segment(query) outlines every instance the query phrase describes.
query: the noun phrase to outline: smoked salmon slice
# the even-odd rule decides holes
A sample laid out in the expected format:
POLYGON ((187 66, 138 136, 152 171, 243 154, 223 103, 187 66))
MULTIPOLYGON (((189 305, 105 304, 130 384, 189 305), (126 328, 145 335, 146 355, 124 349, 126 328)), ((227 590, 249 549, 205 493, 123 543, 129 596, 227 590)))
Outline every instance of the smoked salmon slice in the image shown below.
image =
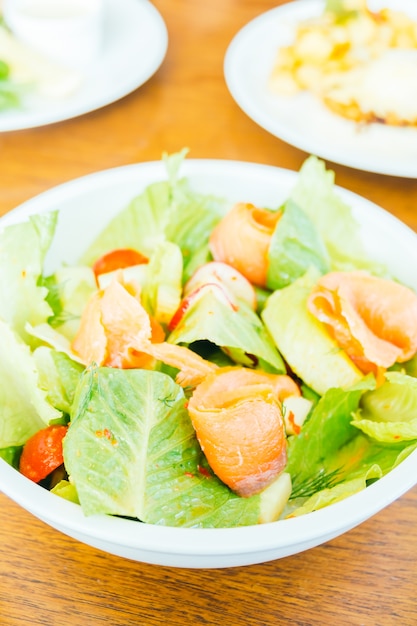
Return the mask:
POLYGON ((243 368, 218 368, 208 375, 194 391, 188 403, 188 409, 198 440, 212 470, 226 485, 240 496, 248 497, 261 491, 269 485, 285 467, 287 459, 286 444, 286 437, 281 400, 291 394, 300 395, 299 389, 292 379, 285 375, 274 375, 243 368))
POLYGON ((177 382, 184 387, 195 387, 208 374, 218 367, 185 347, 173 345, 164 341, 165 335, 161 325, 150 317, 140 301, 140 288, 133 283, 123 283, 123 274, 119 273, 115 279, 104 289, 97 292, 92 296, 83 313, 79 330, 71 345, 72 351, 85 364, 95 363, 100 366, 124 368, 134 368, 153 369, 159 360, 178 369, 177 382))
POLYGON ((210 250, 215 261, 227 263, 236 269, 252 283, 258 286, 265 287, 267 278, 268 264, 268 252, 271 239, 277 223, 281 216, 281 212, 274 212, 245 203, 237 203, 216 226, 211 234, 209 242, 210 250))
POLYGON ((100 290, 93 295, 86 307, 82 316, 79 330, 71 345, 73 352, 87 365, 94 362, 99 365, 122 368, 138 368, 153 369, 157 359, 141 349, 153 341, 163 341, 165 337, 163 329, 155 320, 151 320, 140 301, 140 288, 133 283, 123 283, 121 272, 104 290, 100 290))
POLYGON ((332 272, 320 278, 308 299, 308 309, 316 318, 325 324, 331 335, 361 371, 365 373, 372 372, 377 373, 391 366, 396 362, 405 362, 417 353, 417 296, 411 289, 394 281, 373 276, 364 271, 332 272))
POLYGON ((186 347, 164 342, 159 343, 155 343, 142 347, 145 351, 156 359, 179 370, 175 380, 180 386, 194 388, 204 380, 207 375, 218 369, 217 365, 204 359, 199 355, 186 347))

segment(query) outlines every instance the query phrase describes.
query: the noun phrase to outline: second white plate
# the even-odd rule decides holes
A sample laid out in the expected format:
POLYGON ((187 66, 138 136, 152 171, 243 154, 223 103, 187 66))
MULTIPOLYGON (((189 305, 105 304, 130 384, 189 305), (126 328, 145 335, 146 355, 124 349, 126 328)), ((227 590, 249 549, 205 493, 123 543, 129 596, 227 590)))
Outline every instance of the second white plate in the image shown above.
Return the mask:
MULTIPOLYGON (((297 23, 305 19, 320 15, 324 8, 324 0, 297 0, 268 11, 247 24, 233 39, 225 55, 224 70, 226 83, 232 96, 243 111, 260 126, 275 136, 304 151, 343 165, 371 172, 404 177, 417 178, 417 128, 397 128, 374 124, 362 127, 331 112, 309 93, 301 93, 292 97, 281 97, 269 92, 267 82, 273 67, 278 48, 290 44, 293 39, 297 23)), ((404 11, 415 17, 416 13, 415 0, 384 0, 383 2, 373 1, 372 8, 376 9, 385 6, 404 11)))
POLYGON ((146 82, 159 68, 166 54, 168 43, 168 36, 165 22, 155 7, 147 0, 105 0, 103 50, 99 59, 86 71, 82 86, 70 97, 60 100, 43 100, 26 109, 5 111, 0 113, 0 131, 10 131, 31 128, 70 119, 105 106, 127 95, 146 82))

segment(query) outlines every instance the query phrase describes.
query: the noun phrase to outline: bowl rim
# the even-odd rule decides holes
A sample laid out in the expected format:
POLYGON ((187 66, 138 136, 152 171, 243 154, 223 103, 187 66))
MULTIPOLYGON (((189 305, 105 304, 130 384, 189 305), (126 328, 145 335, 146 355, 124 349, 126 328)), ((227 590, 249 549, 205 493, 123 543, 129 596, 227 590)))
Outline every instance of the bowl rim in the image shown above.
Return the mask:
POLYGON ((417 466, 417 449, 386 475, 363 490, 329 506, 298 517, 262 524, 229 528, 186 528, 147 524, 128 519, 102 515, 85 516, 80 506, 53 494, 27 479, 5 461, 0 458, 0 490, 13 501, 42 521, 63 531, 131 549, 145 550, 160 554, 203 556, 226 556, 249 554, 286 548, 294 548, 303 543, 320 541, 324 537, 337 536, 367 520, 399 498, 416 484, 417 466))

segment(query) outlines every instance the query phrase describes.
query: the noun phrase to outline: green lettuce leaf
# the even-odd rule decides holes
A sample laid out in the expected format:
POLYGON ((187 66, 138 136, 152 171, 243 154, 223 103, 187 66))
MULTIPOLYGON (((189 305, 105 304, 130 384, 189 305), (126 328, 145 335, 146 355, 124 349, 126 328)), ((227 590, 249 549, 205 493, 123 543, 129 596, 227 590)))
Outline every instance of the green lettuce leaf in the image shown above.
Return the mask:
POLYGON ((330 270, 327 255, 327 251, 313 223, 304 211, 300 209, 294 201, 290 199, 284 206, 282 215, 273 234, 268 253, 269 261, 267 279, 267 287, 271 289, 279 289, 289 284, 304 274, 310 267, 314 267, 323 274, 330 270))
POLYGON ((49 287, 49 295, 48 300, 53 310, 53 315, 48 319, 48 323, 55 328, 65 337, 71 341, 75 336, 78 330, 82 313, 88 301, 93 293, 97 290, 97 286, 94 274, 91 268, 86 266, 66 266, 58 269, 52 277, 48 277, 46 285, 49 287))
POLYGON ((417 379, 400 372, 388 372, 384 384, 364 395, 359 408, 355 413, 355 417, 352 424, 365 433, 378 441, 387 442, 394 442, 406 440, 417 440, 417 379))
POLYGON ((307 309, 307 299, 312 288, 319 276, 317 269, 311 268, 304 276, 298 279, 288 286, 274 292, 269 298, 261 314, 263 320, 278 349, 291 368, 293 372, 318 394, 322 395, 329 389, 333 387, 349 388, 363 378, 363 374, 359 371, 345 353, 331 337, 322 323, 317 320, 307 309))
POLYGON ((180 248, 175 244, 171 242, 164 242, 159 244, 151 258, 147 268, 146 277, 141 294, 142 303, 149 314, 156 318, 161 324, 168 324, 174 314, 180 305, 182 294, 182 279, 183 261, 180 248))
POLYGON ((288 508, 288 512, 293 516, 301 515, 322 508, 345 498, 364 489, 371 483, 387 474, 417 448, 417 444, 405 445, 393 445, 379 444, 360 434, 345 445, 329 461, 328 466, 308 482, 298 488, 298 496, 288 508), (315 493, 306 498, 299 497, 310 493, 315 489, 315 493), (330 485, 320 490, 320 485, 330 485))
POLYGON ((221 198, 197 193, 191 189, 186 181, 182 179, 173 190, 173 211, 166 232, 167 239, 178 245, 183 255, 184 272, 183 277, 184 284, 191 277, 197 268, 211 260, 211 254, 209 248, 209 236, 215 226, 220 220, 228 207, 228 203, 221 198))
POLYGON ((197 341, 206 340, 226 350, 226 353, 239 362, 253 365, 257 360, 263 369, 279 373, 285 372, 285 367, 280 355, 276 349, 270 336, 258 315, 243 302, 240 302, 237 311, 218 298, 212 290, 207 290, 185 313, 182 320, 168 338, 169 343, 189 345, 197 341))
POLYGON ((84 370, 83 366, 73 361, 65 354, 45 346, 41 346, 36 349, 33 354, 34 359, 38 372, 38 386, 45 391, 48 402, 57 409, 69 415, 78 383, 84 370))
POLYGON ((64 480, 60 480, 51 490, 51 492, 63 498, 76 504, 80 504, 77 492, 74 485, 69 482, 70 481, 64 480))
POLYGON ((47 289, 39 284, 42 275, 44 258, 52 239, 55 229, 57 218, 57 213, 52 212, 33 216, 27 221, 5 227, 0 233, 0 318, 22 337, 29 344, 33 339, 26 333, 25 326, 28 321, 32 325, 46 322, 52 311, 46 299, 48 293, 47 289))
POLYGON ((308 419, 301 430, 300 434, 289 438, 287 471, 291 474, 293 485, 293 493, 295 494, 308 483, 322 476, 331 476, 331 472, 338 469, 342 463, 338 457, 341 450, 348 442, 358 435, 358 431, 352 424, 352 415, 358 408, 361 397, 366 390, 374 388, 376 380, 370 375, 347 391, 337 388, 329 389, 317 403, 308 419))
POLYGON ((184 151, 164 158, 168 173, 168 180, 151 184, 108 224, 82 257, 81 264, 91 265, 99 256, 116 248, 135 248, 150 258, 154 250, 161 242, 170 241, 177 244, 180 248, 184 258, 185 281, 195 269, 209 258, 208 241, 209 233, 224 213, 226 204, 224 200, 196 192, 191 189, 188 179, 177 179, 179 167, 185 155, 184 151))
POLYGON ((407 440, 417 440, 417 418, 404 422, 375 422, 371 420, 356 419, 351 423, 366 434, 378 441, 385 442, 393 442, 407 440))
POLYGON ((16 469, 20 468, 19 467, 19 462, 22 449, 22 446, 12 446, 5 448, 0 448, 0 458, 4 459, 7 463, 16 469))
POLYGON ((113 370, 109 368, 87 369, 76 394, 71 417, 71 424, 64 440, 64 462, 72 483, 75 487, 82 507, 86 515, 100 513, 133 517, 149 523, 176 526, 199 527, 234 526, 256 523, 259 515, 259 497, 241 498, 234 494, 212 474, 200 449, 186 409, 184 392, 170 377, 158 372, 139 370, 113 370))
POLYGON ((164 232, 167 222, 167 218, 170 212, 170 187, 167 181, 153 183, 148 186, 143 193, 134 198, 125 209, 120 212, 107 224, 103 230, 81 257, 80 264, 90 266, 102 255, 114 249, 123 248, 134 248, 146 256, 150 257, 155 247, 165 239, 164 232))
POLYGON ((312 155, 303 163, 290 197, 310 218, 323 240, 327 250, 332 270, 343 270, 347 271, 362 268, 377 274, 386 273, 386 270, 369 258, 363 245, 359 225, 353 217, 351 209, 339 196, 335 188, 334 182, 335 176, 333 170, 326 170, 325 163, 312 155))
POLYGON ((417 378, 417 355, 416 355, 407 361, 402 363, 397 363, 393 365, 390 369, 390 371, 399 371, 408 375, 412 377, 417 378))
POLYGON ((0 364, 0 403, 1 407, 0 426, 0 448, 23 445, 30 436, 53 421, 61 418, 61 412, 57 410, 48 402, 46 392, 39 387, 39 375, 34 358, 29 348, 9 326, 0 320, 0 343, 1 347, 0 364))
POLYGON ((371 482, 377 480, 389 472, 417 448, 417 442, 381 443, 357 431, 352 417, 358 410, 364 396, 374 394, 375 382, 370 375, 358 385, 350 390, 332 389, 325 394, 315 407, 310 417, 303 427, 300 434, 289 438, 287 471, 291 474, 293 487, 291 503, 287 509, 289 515, 300 515, 327 506, 363 489, 371 482))
POLYGON ((319 491, 306 500, 302 505, 291 509, 289 514, 291 517, 295 517, 318 510, 342 500, 366 488, 366 477, 343 481, 331 488, 326 488, 319 491))

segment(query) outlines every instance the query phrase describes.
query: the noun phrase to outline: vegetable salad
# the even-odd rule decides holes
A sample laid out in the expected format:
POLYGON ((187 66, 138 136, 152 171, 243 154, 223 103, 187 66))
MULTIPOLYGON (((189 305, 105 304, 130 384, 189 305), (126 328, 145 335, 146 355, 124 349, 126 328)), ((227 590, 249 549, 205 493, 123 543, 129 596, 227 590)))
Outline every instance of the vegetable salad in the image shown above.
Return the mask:
POLYGON ((367 488, 415 450, 417 442, 417 295, 366 254, 352 211, 336 193, 333 174, 314 156, 304 162, 288 200, 274 207, 259 207, 242 202, 232 206, 227 199, 197 192, 179 173, 186 152, 164 157, 167 179, 151 184, 108 224, 75 265, 58 267, 47 275, 43 265, 60 216, 57 212, 35 215, 23 222, 5 227, 0 233, 0 382, 0 456, 31 480, 82 507, 85 515, 102 514, 122 516, 153 524, 190 527, 228 527, 257 524, 312 512, 367 488))

